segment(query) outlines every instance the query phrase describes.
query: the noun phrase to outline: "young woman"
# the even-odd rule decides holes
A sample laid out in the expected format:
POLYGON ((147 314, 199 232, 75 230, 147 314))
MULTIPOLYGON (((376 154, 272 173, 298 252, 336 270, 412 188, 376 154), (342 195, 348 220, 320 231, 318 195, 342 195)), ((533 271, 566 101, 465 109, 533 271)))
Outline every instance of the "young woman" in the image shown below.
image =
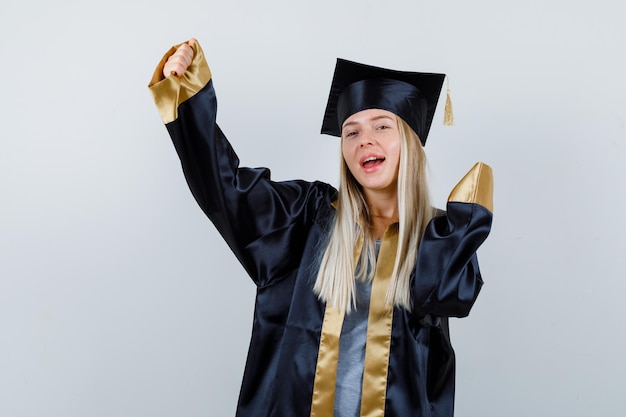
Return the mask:
POLYGON ((298 181, 272 182, 267 169, 241 168, 237 156, 216 123, 216 99, 210 72, 199 44, 193 39, 168 51, 155 71, 149 87, 180 158, 185 177, 196 200, 229 245, 257 286, 253 330, 236 416, 266 417, 453 416, 454 399, 454 353, 449 340, 448 318, 467 316, 483 284, 475 253, 490 231, 492 215, 492 181, 490 168, 479 162, 461 181, 450 195, 446 212, 434 210, 430 205, 425 177, 425 158, 423 150, 444 78, 442 74, 400 72, 338 60, 321 132, 341 137, 342 164, 339 191, 326 183, 298 181))

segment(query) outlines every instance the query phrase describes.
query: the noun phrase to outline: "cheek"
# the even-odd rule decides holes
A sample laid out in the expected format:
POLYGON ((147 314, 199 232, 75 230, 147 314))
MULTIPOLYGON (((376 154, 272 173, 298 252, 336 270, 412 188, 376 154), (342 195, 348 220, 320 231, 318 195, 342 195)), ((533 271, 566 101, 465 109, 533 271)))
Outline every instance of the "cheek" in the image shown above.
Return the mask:
POLYGON ((355 158, 350 156, 351 154, 350 149, 351 148, 342 146, 342 152, 343 162, 347 171, 351 174, 352 177, 356 176, 355 175, 355 163, 358 167, 358 161, 355 162, 355 158))
POLYGON ((347 165, 350 166, 352 162, 353 158, 354 159, 352 155, 354 154, 353 150, 349 145, 342 141, 342 145, 341 149, 343 158, 347 165))
POLYGON ((401 151, 399 143, 398 146, 391 149, 391 153, 393 160, 393 165, 397 176, 399 170, 400 164, 400 155, 401 151))
POLYGON ((402 147, 399 139, 395 141, 394 140, 392 147, 392 152, 396 161, 399 162, 400 158, 401 149, 402 147))
POLYGON ((394 157, 397 163, 399 164, 400 158, 400 156, 401 150, 399 145, 395 150, 394 157))

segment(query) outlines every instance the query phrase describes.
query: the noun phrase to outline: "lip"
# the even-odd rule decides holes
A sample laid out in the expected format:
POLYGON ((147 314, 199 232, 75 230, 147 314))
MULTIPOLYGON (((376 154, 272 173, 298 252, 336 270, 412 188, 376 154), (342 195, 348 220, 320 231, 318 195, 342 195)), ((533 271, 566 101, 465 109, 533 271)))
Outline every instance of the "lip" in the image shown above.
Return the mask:
POLYGON ((363 166, 363 165, 367 159, 374 157, 374 158, 379 159, 384 161, 386 159, 383 155, 369 152, 371 153, 364 154, 359 160, 359 163, 362 168, 363 166))
POLYGON ((380 170, 384 166, 386 159, 384 155, 374 153, 370 153, 364 154, 359 160, 360 169, 366 174, 371 174, 376 172, 380 170), (372 165, 364 165, 366 160, 373 157, 379 161, 372 165))

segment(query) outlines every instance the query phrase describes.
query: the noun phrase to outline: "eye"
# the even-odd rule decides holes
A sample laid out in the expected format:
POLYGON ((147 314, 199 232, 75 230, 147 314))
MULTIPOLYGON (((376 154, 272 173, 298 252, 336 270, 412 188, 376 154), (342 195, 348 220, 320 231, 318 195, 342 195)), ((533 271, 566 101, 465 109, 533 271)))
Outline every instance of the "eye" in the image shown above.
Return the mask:
POLYGON ((352 130, 354 131, 349 131, 345 133, 344 137, 348 138, 349 137, 355 136, 357 133, 357 131, 356 131, 352 130))

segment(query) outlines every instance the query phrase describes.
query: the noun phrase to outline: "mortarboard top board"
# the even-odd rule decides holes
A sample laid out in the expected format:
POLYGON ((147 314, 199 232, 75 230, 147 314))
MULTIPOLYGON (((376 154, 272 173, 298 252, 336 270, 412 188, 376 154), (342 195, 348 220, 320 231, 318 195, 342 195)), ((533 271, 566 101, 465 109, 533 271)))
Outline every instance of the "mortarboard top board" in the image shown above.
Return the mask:
POLYGON ((390 111, 403 119, 418 135, 423 145, 425 144, 445 78, 445 74, 398 71, 362 64, 338 58, 336 65, 327 105, 322 126, 321 133, 340 137, 342 124, 349 116, 363 110, 376 108, 390 111))

